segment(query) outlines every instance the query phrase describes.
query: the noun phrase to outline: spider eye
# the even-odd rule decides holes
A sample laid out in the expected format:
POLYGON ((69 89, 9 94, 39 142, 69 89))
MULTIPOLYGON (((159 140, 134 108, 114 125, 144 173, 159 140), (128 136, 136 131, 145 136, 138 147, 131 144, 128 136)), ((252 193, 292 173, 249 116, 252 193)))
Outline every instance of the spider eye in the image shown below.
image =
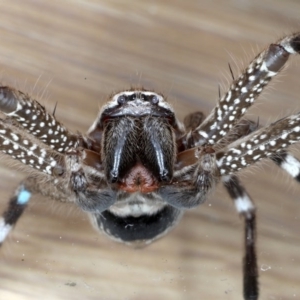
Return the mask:
POLYGON ((129 101, 133 101, 137 99, 137 95, 138 94, 134 93, 128 97, 129 99, 129 101))
POLYGON ((158 104, 159 100, 158 96, 154 95, 151 100, 152 104, 158 104))
POLYGON ((117 100, 118 104, 122 105, 123 104, 126 102, 126 97, 124 95, 120 95, 122 96, 119 96, 117 100))

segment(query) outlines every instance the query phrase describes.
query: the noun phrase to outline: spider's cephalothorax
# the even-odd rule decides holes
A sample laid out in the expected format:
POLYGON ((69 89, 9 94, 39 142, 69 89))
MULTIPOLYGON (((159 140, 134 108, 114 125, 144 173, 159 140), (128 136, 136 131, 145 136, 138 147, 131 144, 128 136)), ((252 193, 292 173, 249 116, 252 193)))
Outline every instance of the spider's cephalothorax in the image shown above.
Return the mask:
POLYGON ((121 92, 112 96, 104 107, 86 135, 72 133, 45 110, 43 106, 25 94, 12 88, 4 86, 0 87, 0 110, 7 117, 0 120, 0 151, 7 156, 20 162, 26 171, 31 171, 30 176, 21 183, 11 198, 7 209, 0 220, 0 243, 2 243, 23 212, 33 191, 61 201, 74 202, 91 216, 95 226, 116 240, 135 244, 148 243, 168 232, 177 222, 185 209, 191 208, 203 203, 217 182, 222 181, 233 200, 237 210, 244 218, 245 223, 244 292, 244 299, 258 299, 258 274, 255 247, 255 207, 250 197, 237 178, 237 172, 265 158, 271 159, 294 178, 300 182, 300 162, 287 150, 288 146, 300 140, 300 113, 283 118, 264 128, 242 117, 269 82, 284 66, 290 54, 300 53, 300 34, 294 34, 283 38, 259 54, 249 65, 238 78, 234 78, 230 88, 219 100, 217 105, 208 117, 199 112, 193 112, 184 121, 184 126, 177 119, 173 110, 162 95, 142 89, 133 89, 121 92))

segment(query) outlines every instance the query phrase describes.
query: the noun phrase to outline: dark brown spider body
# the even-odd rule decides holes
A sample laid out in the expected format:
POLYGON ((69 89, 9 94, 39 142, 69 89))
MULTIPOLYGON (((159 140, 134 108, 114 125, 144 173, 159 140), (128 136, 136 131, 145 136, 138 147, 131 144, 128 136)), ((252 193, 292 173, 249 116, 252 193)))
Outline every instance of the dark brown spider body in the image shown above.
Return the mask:
POLYGON ((243 216, 245 227, 245 254, 243 263, 244 299, 258 300, 258 271, 255 247, 256 235, 256 218, 254 202, 236 177, 239 171, 263 159, 271 159, 291 176, 300 182, 300 162, 286 148, 300 140, 300 113, 283 118, 267 127, 259 128, 258 123, 242 118, 269 82, 282 69, 290 54, 300 53, 300 33, 283 38, 260 53, 249 65, 238 78, 234 79, 227 92, 220 97, 217 105, 208 117, 199 112, 193 112, 184 120, 185 127, 178 121, 172 108, 160 94, 142 89, 134 89, 118 93, 110 97, 86 135, 72 133, 40 104, 25 94, 10 87, 0 86, 0 110, 7 117, 0 120, 0 151, 10 158, 18 160, 26 171, 31 171, 30 176, 21 183, 11 198, 7 209, 0 220, 0 244, 4 240, 23 212, 34 191, 61 201, 73 202, 90 215, 96 227, 114 239, 129 243, 148 243, 168 232, 178 221, 185 210, 203 203, 220 180, 233 200, 237 211, 243 216))

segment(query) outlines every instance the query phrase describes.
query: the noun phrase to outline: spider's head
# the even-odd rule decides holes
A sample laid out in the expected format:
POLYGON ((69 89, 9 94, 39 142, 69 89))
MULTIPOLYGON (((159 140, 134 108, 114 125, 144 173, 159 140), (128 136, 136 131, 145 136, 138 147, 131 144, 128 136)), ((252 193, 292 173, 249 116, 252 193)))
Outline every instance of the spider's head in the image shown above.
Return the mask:
POLYGON ((148 115, 164 118, 168 118, 171 122, 175 122, 175 118, 173 109, 170 105, 165 99, 163 95, 150 91, 139 89, 133 89, 124 91, 114 94, 102 109, 98 121, 100 125, 108 119, 119 117, 129 116, 134 117, 140 117, 148 115))

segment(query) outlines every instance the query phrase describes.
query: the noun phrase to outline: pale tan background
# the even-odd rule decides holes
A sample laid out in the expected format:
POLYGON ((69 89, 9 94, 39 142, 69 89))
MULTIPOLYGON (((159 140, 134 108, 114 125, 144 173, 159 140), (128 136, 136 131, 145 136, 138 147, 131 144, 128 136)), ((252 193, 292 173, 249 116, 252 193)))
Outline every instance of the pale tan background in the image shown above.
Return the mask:
MULTIPOLYGON (((58 101, 56 116, 73 130, 85 131, 89 127, 107 96, 113 91, 139 84, 166 94, 182 119, 187 112, 201 109, 207 113, 212 109, 216 101, 218 84, 230 79, 227 63, 231 62, 235 73, 240 68, 260 49, 284 34, 300 29, 300 2, 296 0, 258 1, 249 0, 221 1, 114 1, 68 1, 0 0, 0 69, 2 81, 34 95, 51 111, 58 101)), ((175 299, 241 299, 242 287, 241 266, 243 225, 227 195, 220 186, 203 206, 187 213, 178 227, 165 238, 142 250, 134 250, 108 240, 93 230, 86 215, 73 206, 59 204, 36 196, 0 253, 0 299, 98 299, 102 300, 175 299)), ((261 288, 261 299, 300 299, 300 186, 285 177, 283 173, 270 163, 263 167, 253 168, 241 177, 258 206, 258 248, 261 288)), ((262 102, 249 112, 253 118, 258 114, 263 124, 300 109, 300 58, 292 60, 289 68, 261 98, 262 102)), ((2 164, 0 185, 2 210, 14 188, 25 175, 13 170, 2 164)))

